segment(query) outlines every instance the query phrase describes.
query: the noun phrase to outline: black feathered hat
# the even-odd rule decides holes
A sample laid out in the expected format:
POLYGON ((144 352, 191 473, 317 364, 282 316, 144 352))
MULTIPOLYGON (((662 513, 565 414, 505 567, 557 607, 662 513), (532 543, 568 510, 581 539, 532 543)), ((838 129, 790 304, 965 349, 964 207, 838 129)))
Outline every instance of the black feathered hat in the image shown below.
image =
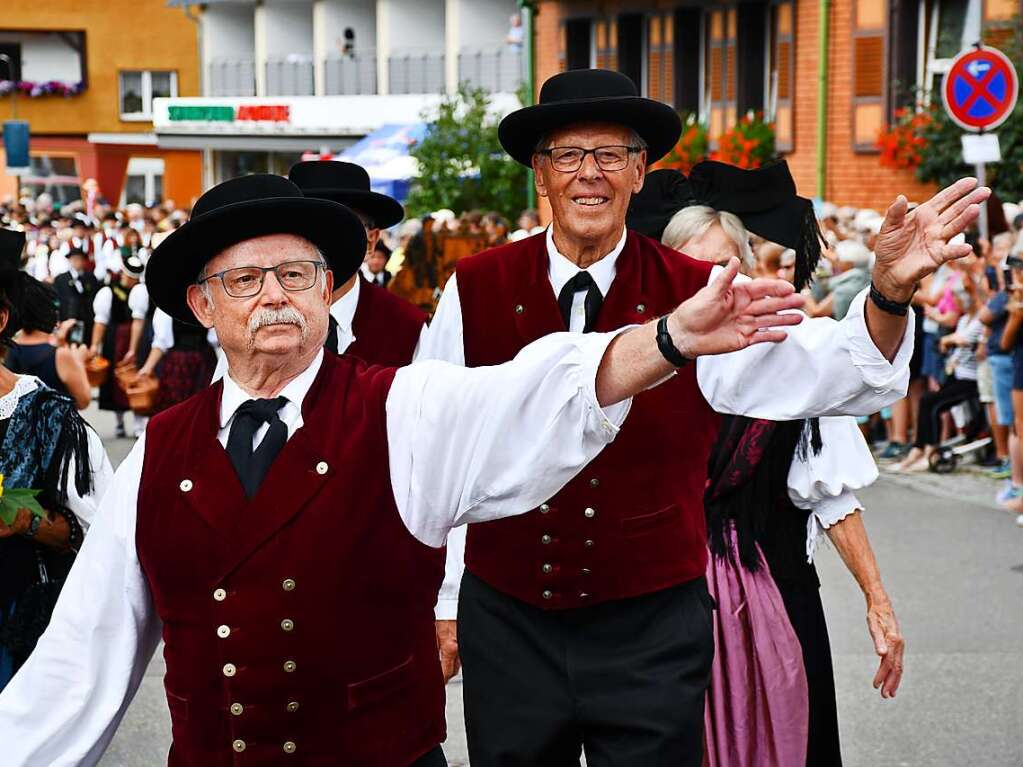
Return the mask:
POLYGON ((294 234, 309 240, 321 251, 334 274, 335 284, 342 284, 355 274, 365 255, 366 231, 359 217, 345 206, 329 200, 305 197, 297 186, 283 177, 267 174, 256 174, 229 180, 211 188, 196 201, 189 221, 171 233, 155 248, 146 268, 146 281, 149 293, 155 304, 176 319, 194 324, 196 320, 187 303, 186 295, 188 286, 194 284, 200 271, 209 260, 230 246, 260 236, 275 234, 294 234))
POLYGON ((693 166, 687 179, 676 171, 656 171, 648 175, 641 192, 633 197, 628 214, 628 226, 640 232, 660 239, 666 225, 675 212, 691 205, 706 205, 718 211, 727 211, 739 217, 748 230, 768 240, 796 251, 795 285, 798 291, 810 282, 820 257, 822 238, 811 200, 796 195, 795 183, 784 160, 755 169, 745 169, 715 161, 705 161, 693 166), (652 181, 652 190, 645 188, 652 181))
POLYGON ((538 104, 523 108, 509 114, 501 122, 498 129, 500 142, 509 155, 522 164, 529 166, 536 147, 541 138, 552 131, 574 123, 597 122, 621 124, 634 130, 647 144, 647 161, 652 164, 669 152, 678 140, 682 126, 681 119, 674 109, 659 101, 641 97, 635 84, 628 76, 614 71, 598 69, 579 69, 556 74, 545 81, 540 91, 538 104))
POLYGON ((369 176, 366 170, 357 164, 340 161, 303 161, 291 167, 288 178, 300 188, 305 196, 331 200, 347 206, 369 217, 377 228, 388 228, 401 222, 405 214, 403 206, 396 200, 386 195, 372 191, 369 176))

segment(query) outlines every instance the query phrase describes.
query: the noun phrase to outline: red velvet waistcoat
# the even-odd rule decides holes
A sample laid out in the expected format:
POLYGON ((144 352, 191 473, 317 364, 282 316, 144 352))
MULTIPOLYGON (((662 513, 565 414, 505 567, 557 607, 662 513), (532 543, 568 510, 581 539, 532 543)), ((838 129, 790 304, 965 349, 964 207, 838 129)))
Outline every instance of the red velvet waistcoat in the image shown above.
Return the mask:
MULTIPOLYGON (((709 453, 719 422, 697 387, 695 365, 689 364, 668 382, 635 397, 630 413, 616 439, 566 487, 538 509, 517 517, 469 526, 465 564, 470 571, 498 590, 543 609, 564 609, 635 596, 672 586, 704 575, 707 559, 705 518, 702 503, 709 453)), ((458 261, 457 283, 462 311, 466 363, 471 366, 498 364, 511 359, 525 345, 547 334, 565 330, 549 278, 545 234, 541 234, 458 261)), ((628 324, 643 323, 668 312, 706 284, 711 267, 630 231, 617 262, 616 276, 602 306, 595 331, 609 331, 628 324)))
POLYGON ((163 628, 167 671, 165 681, 173 728, 171 767, 215 767, 286 764, 391 767, 407 765, 445 739, 444 687, 435 640, 433 609, 443 573, 443 550, 422 545, 406 529, 397 512, 389 479, 385 402, 395 371, 328 354, 303 404, 304 425, 288 440, 254 498, 247 500, 225 451, 217 439, 221 383, 152 419, 148 429, 138 508, 137 548, 163 628))
POLYGON ((360 293, 351 328, 355 339, 345 352, 373 364, 395 367, 405 366, 411 362, 423 327, 428 316, 417 307, 396 295, 364 279, 360 273, 360 293))

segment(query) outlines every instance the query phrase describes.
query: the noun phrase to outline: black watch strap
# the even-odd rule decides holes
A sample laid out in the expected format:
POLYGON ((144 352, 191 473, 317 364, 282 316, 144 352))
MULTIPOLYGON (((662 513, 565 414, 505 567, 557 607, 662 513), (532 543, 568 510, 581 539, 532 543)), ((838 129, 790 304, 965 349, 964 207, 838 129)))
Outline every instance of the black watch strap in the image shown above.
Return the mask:
POLYGON ((907 315, 912 300, 903 303, 891 300, 883 295, 871 281, 869 294, 870 300, 881 310, 890 314, 903 317, 907 315))
POLYGON ((656 338, 658 349, 668 362, 677 368, 684 366, 691 360, 680 352, 674 344, 667 327, 668 315, 664 315, 659 320, 657 324, 657 334, 656 338))
POLYGON ((36 537, 42 522, 42 517, 33 515, 29 527, 25 535, 31 539, 36 537))

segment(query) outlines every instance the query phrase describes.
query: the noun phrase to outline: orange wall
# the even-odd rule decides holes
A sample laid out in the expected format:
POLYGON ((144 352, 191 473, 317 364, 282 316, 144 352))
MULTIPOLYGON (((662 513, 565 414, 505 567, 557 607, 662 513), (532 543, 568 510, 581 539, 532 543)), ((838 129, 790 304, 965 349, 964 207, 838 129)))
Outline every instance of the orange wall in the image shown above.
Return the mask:
MULTIPOLYGON (((30 121, 33 136, 48 134, 86 134, 90 132, 152 132, 152 124, 147 122, 122 122, 119 113, 119 70, 161 69, 177 71, 179 96, 200 96, 198 38, 197 27, 180 8, 168 8, 164 0, 3 0, 0 7, 0 30, 84 30, 88 87, 81 95, 67 99, 60 97, 18 98, 18 117, 30 121)), ((0 101, 0 120, 10 119, 11 111, 8 98, 0 101)))

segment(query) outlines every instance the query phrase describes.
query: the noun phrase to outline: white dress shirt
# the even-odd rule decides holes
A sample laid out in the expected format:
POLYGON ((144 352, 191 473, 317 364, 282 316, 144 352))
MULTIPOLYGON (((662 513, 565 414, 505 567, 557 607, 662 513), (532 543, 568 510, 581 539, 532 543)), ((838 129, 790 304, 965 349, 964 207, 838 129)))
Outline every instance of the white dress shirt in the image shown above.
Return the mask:
MULTIPOLYGON (((614 334, 559 334, 540 339, 503 366, 468 369, 432 360, 398 369, 385 405, 391 487, 399 515, 410 532, 427 546, 442 547, 452 526, 524 513, 559 490, 615 437, 632 401, 601 409, 595 395, 596 371, 614 334), (536 440, 536 424, 544 424, 545 440, 536 440)), ((142 437, 117 471, 45 633, 32 656, 0 696, 0 737, 3 767, 90 767, 98 762, 136 691, 161 635, 161 625, 135 547, 138 495, 146 438, 142 437)), ((301 405, 323 361, 322 349, 308 369, 281 391, 288 401, 279 413, 290 437, 302 426, 301 405)), ((224 446, 237 408, 248 397, 229 376, 225 377, 218 438, 224 446)), ((255 434, 254 443, 262 439, 265 428, 255 434)))
POLYGON ((128 302, 132 320, 145 320, 149 310, 149 296, 147 286, 143 283, 138 283, 133 287, 129 293, 128 302))
MULTIPOLYGON (((786 328, 789 338, 780 344, 759 344, 731 354, 701 357, 696 360, 698 385, 709 403, 717 412, 783 421, 808 417, 870 414, 903 397, 908 384, 908 367, 913 347, 913 319, 910 315, 903 341, 894 361, 890 362, 877 350, 865 326, 864 291, 853 300, 846 318, 839 323, 829 318, 806 319, 799 325, 786 328)), ((827 418, 821 420, 824 454, 789 477, 790 494, 797 507, 814 509, 808 528, 807 551, 811 557, 821 531, 861 506, 852 491, 870 484, 877 476, 876 466, 853 419, 827 418), (820 475, 818 471, 843 469, 832 475, 820 475)), ((430 325, 420 340, 416 359, 440 359, 465 365, 461 309, 456 274, 450 277, 430 325)), ((438 620, 456 619, 459 584, 464 567, 465 529, 455 529, 449 538, 446 571, 436 610, 438 620)), ((547 231, 548 273, 555 296, 580 269, 557 250, 550 227, 547 231)), ((616 275, 616 262, 625 246, 626 230, 613 251, 586 268, 605 297, 616 275)), ((585 292, 577 292, 573 302, 570 330, 583 330, 585 292)), ((708 280, 714 280, 723 268, 715 265, 708 280)))
POLYGON ((94 322, 99 324, 108 325, 110 321, 113 297, 112 290, 109 286, 103 286, 96 294, 93 301, 93 306, 94 322))

